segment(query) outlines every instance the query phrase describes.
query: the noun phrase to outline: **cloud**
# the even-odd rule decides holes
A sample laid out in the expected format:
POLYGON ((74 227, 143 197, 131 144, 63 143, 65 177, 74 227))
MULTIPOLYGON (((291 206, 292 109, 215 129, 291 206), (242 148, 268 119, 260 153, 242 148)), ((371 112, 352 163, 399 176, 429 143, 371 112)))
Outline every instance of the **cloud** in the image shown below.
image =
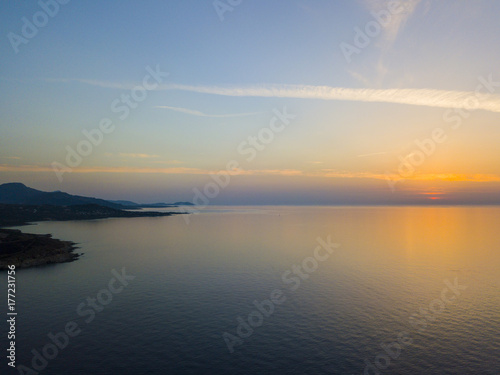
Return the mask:
POLYGON ((178 160, 160 160, 158 161, 152 161, 152 163, 161 164, 183 164, 183 162, 178 160))
POLYGON ((360 74, 354 71, 348 70, 348 73, 354 78, 358 81, 362 83, 366 86, 370 86, 371 84, 369 80, 367 78, 360 74))
MULTIPOLYGON (((500 182, 500 175, 492 174, 458 174, 452 173, 430 174, 415 174, 407 178, 402 178, 398 174, 393 174, 369 172, 354 172, 340 171, 333 169, 322 169, 317 171, 309 172, 293 169, 273 169, 251 170, 240 169, 233 171, 234 175, 247 176, 286 176, 327 178, 350 179, 368 179, 385 180, 432 181, 467 182, 500 182)), ((198 168, 179 167, 163 168, 139 167, 109 167, 96 166, 92 167, 84 167, 74 168, 72 173, 122 173, 141 174, 145 173, 154 174, 178 174, 207 175, 227 172, 219 170, 210 170, 198 168)), ((53 172, 52 166, 28 165, 16 165, 0 164, 0 172, 53 172)))
POLYGON ((121 157, 132 158, 157 158, 160 156, 158 155, 154 155, 139 153, 119 153, 120 158, 121 157))
MULTIPOLYGON (((94 166, 90 167, 80 167, 72 169, 72 173, 151 173, 174 174, 208 174, 212 172, 197 168, 178 167, 166 168, 135 167, 115 167, 94 166)), ((54 170, 51 166, 35 165, 17 165, 19 166, 4 164, 0 164, 0 172, 54 172, 54 170)))
POLYGON ((366 154, 358 155, 358 157, 366 157, 371 156, 384 155, 389 153, 387 152, 374 152, 376 153, 372 153, 366 154))
MULTIPOLYGON (((450 108, 471 110, 476 109, 494 112, 500 112, 500 96, 491 94, 478 94, 472 91, 454 91, 431 89, 387 89, 347 88, 326 86, 296 85, 285 84, 283 85, 269 84, 239 87, 233 86, 198 86, 178 84, 166 84, 158 86, 157 90, 179 90, 207 94, 236 97, 257 97, 310 99, 348 101, 390 103, 443 108, 450 108)), ((65 82, 76 81, 105 88, 131 89, 136 85, 132 85, 77 79, 50 79, 50 81, 65 82)), ((200 116, 205 114, 201 112, 184 108, 168 107, 169 109, 200 116)), ((229 116, 227 115, 211 115, 215 116, 229 116)), ((241 115, 252 115, 250 114, 237 114, 241 115)))
POLYGON ((475 92, 439 90, 433 89, 358 89, 323 86, 299 85, 268 85, 240 87, 196 86, 171 84, 160 87, 165 90, 180 90, 208 94, 238 97, 261 97, 294 98, 349 101, 390 103, 432 107, 465 109, 470 110, 473 105, 475 109, 480 109, 493 112, 500 112, 500 95, 484 95, 478 96, 475 92))
POLYGON ((88 85, 111 89, 130 90, 137 86, 137 84, 129 83, 121 83, 105 81, 91 80, 87 79, 71 78, 41 78, 42 81, 54 83, 70 83, 74 82, 86 84, 88 85))
POLYGON ((168 106, 157 106, 153 108, 166 109, 167 109, 183 113, 200 117, 222 118, 237 117, 243 117, 261 114, 262 112, 245 113, 233 114, 215 114, 217 115, 206 114, 202 112, 195 110, 184 108, 168 106))
MULTIPOLYGON (((407 0, 403 1, 400 1, 400 5, 401 11, 392 14, 388 21, 381 25, 383 28, 383 33, 382 40, 379 44, 383 50, 388 50, 394 43, 405 26, 409 18, 412 16, 421 0, 407 0)), ((395 2, 392 0, 365 0, 366 7, 373 13, 378 13, 382 11, 389 11, 389 4, 395 2)))
POLYGON ((386 54, 392 47, 398 38, 405 26, 407 22, 412 16, 421 0, 406 0, 402 1, 386 0, 365 0, 365 6, 378 21, 382 29, 381 35, 378 39, 376 45, 381 51, 381 55, 376 67, 378 77, 376 80, 380 84, 384 76, 385 77, 389 70, 384 62, 386 54), (396 4, 396 8, 392 9, 392 4, 396 4))
POLYGON ((130 159, 131 158, 146 159, 157 158, 161 157, 159 155, 155 155, 142 153, 119 153, 115 154, 107 152, 103 154, 107 157, 114 158, 118 157, 130 159))

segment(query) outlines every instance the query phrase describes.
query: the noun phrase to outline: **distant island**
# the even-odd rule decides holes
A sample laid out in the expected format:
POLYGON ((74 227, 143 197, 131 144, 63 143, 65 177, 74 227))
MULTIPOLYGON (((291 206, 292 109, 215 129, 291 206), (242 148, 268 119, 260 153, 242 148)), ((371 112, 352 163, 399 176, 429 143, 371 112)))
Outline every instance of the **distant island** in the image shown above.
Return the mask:
POLYGON ((163 203, 145 204, 139 204, 128 201, 110 201, 94 198, 73 195, 59 191, 53 192, 45 192, 30 188, 21 183, 8 183, 0 185, 0 270, 6 269, 8 265, 14 264, 18 268, 23 268, 54 263, 70 262, 77 259, 80 254, 74 253, 75 243, 54 239, 49 235, 41 235, 24 233, 18 230, 4 229, 6 227, 26 225, 33 222, 46 221, 87 220, 97 219, 127 217, 158 217, 179 214, 175 212, 129 211, 144 208, 153 208, 176 207, 180 205, 192 205, 187 202, 179 202, 172 204, 163 203))

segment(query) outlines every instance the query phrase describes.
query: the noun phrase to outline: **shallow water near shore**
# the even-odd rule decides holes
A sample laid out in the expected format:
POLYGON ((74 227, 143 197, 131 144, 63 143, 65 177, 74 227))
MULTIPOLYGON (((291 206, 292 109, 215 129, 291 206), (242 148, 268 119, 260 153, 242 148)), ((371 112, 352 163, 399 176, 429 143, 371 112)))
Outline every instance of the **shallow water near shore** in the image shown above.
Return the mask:
MULTIPOLYGON (((30 233, 52 233, 54 238, 76 242, 84 255, 76 262, 22 270, 17 273, 17 307, 16 362, 32 368, 32 348, 41 353, 50 340, 47 335, 63 331, 68 322, 75 322, 80 330, 40 373, 53 375, 80 374, 310 374, 386 374, 500 374, 500 272, 500 207, 263 207, 213 207, 187 219, 182 215, 157 218, 122 218, 90 221, 46 222, 18 228, 30 233), (256 307, 272 297, 275 290, 280 290, 280 301, 262 312, 256 307), (320 243, 339 243, 330 253, 326 244, 318 251, 320 243), (93 307, 87 298, 95 299, 93 307)), ((5 324, 0 336, 6 338, 5 324)))

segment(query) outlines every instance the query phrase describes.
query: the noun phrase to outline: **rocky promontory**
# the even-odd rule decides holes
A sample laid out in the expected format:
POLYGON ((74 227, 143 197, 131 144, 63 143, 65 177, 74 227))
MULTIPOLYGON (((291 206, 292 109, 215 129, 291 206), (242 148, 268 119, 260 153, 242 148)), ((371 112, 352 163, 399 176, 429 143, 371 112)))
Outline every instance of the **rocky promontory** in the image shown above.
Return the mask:
MULTIPOLYGON (((62 241, 52 238, 50 234, 41 235, 25 233, 15 229, 0 229, 0 270, 7 269, 7 265, 15 265, 17 269, 54 263, 71 262, 80 256, 72 251, 76 248, 74 242, 62 241)), ((0 204, 0 227, 25 225, 33 222, 46 221, 86 220, 125 217, 156 217, 173 215, 173 213, 164 212, 130 211, 92 204, 66 206, 44 205, 4 204, 0 204)))
POLYGON ((44 235, 24 233, 19 230, 9 229, 0 229, 0 270, 7 269, 7 265, 14 265, 18 268, 24 268, 54 263, 70 262, 77 259, 79 255, 73 252, 75 247, 73 242, 63 241, 57 239, 53 239, 49 233, 44 235))

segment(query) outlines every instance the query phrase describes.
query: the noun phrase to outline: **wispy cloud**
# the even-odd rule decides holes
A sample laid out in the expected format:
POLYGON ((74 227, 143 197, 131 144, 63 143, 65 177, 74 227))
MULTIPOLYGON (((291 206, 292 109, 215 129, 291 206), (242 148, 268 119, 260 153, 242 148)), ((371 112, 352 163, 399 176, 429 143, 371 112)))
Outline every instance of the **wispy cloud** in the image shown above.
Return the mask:
POLYGON ((229 114, 206 114, 200 111, 185 108, 168 106, 157 106, 153 108, 166 109, 171 110, 183 113, 200 117, 222 118, 239 117, 243 117, 261 114, 262 112, 245 113, 229 114))
POLYGON ((183 164, 183 162, 178 160, 160 160, 156 161, 151 161, 152 163, 161 164, 165 164, 169 165, 176 164, 183 164))
POLYGON ((382 34, 378 39, 376 45, 381 51, 381 55, 378 62, 375 66, 377 71, 378 78, 375 80, 380 84, 389 70, 384 62, 387 52, 389 52, 403 30, 406 24, 415 12, 421 0, 407 0, 396 2, 392 0, 365 0, 365 6, 373 14, 390 14, 390 17, 382 16, 383 22, 379 22, 382 29, 382 34), (398 8, 400 11, 394 13, 390 12, 391 4, 399 3, 398 8))
MULTIPOLYGON (((203 169, 182 167, 161 168, 139 167, 116 167, 94 166, 89 167, 80 167, 72 169, 72 173, 151 173, 174 174, 208 174, 212 172, 203 169)), ((19 166, 4 164, 0 164, 0 172, 53 172, 54 170, 51 166, 31 165, 17 165, 19 166)))
MULTIPOLYGON (((500 182, 500 175, 492 174, 458 174, 452 173, 430 174, 415 174, 410 177, 403 179, 397 174, 390 174, 370 172, 356 172, 340 171, 333 169, 323 169, 316 171, 305 171, 293 169, 274 169, 248 170, 240 169, 234 173, 243 176, 284 176, 307 177, 332 178, 345 179, 367 179, 386 180, 390 178, 394 180, 429 181, 472 182, 500 182)), ((220 170, 211 170, 198 168, 180 167, 162 168, 140 167, 108 167, 97 166, 93 167, 81 167, 73 169, 73 173, 119 173, 142 174, 178 174, 207 175, 224 172, 220 170)), ((49 166, 31 165, 16 165, 0 164, 0 172, 53 172, 53 168, 49 166)))
MULTIPOLYGON (((389 49, 394 43, 405 26, 409 18, 412 16, 421 0, 406 0, 399 2, 402 9, 402 11, 392 14, 387 23, 381 25, 383 28, 383 34, 381 42, 379 44, 383 50, 389 49)), ((395 2, 392 0, 365 0, 366 7, 373 12, 378 12, 389 9, 389 4, 395 2)))
POLYGON ((142 159, 147 158, 157 158, 160 156, 158 155, 154 155, 139 153, 119 153, 120 158, 121 157, 130 158, 138 158, 142 159))
MULTIPOLYGON (((438 90, 434 89, 358 89, 324 86, 298 85, 268 85, 241 87, 197 86, 171 84, 160 87, 165 90, 180 90, 208 94, 239 97, 267 97, 312 99, 369 102, 377 102, 446 108, 469 109, 468 99, 476 98, 475 92, 438 90)), ((493 112, 500 112, 500 95, 484 95, 478 102, 477 108, 493 112)))
POLYGON ((131 83, 124 83, 105 81, 93 80, 89 79, 71 78, 41 78, 40 80, 47 82, 56 83, 72 83, 74 82, 81 83, 93 86, 96 86, 104 88, 112 89, 129 90, 137 86, 137 84, 131 83))
POLYGON ((346 71, 354 78, 358 81, 362 83, 366 86, 370 86, 371 84, 371 82, 365 77, 359 73, 351 70, 346 71))
MULTIPOLYGON (((184 167, 157 168, 145 167, 114 167, 93 166, 89 167, 80 167, 72 169, 72 173, 123 173, 142 174, 146 173, 163 174, 179 174, 202 175, 208 175, 226 171, 184 167)), ((238 175, 270 175, 293 176, 297 176, 304 175, 302 171, 289 169, 247 170, 239 169, 237 172, 238 175)), ((49 166, 31 165, 23 165, 17 166, 4 164, 0 164, 0 172, 53 172, 53 168, 49 166)))
POLYGON ((375 156, 388 154, 388 152, 374 152, 376 153, 372 153, 366 154, 358 155, 358 157, 364 157, 375 156))
POLYGON ((132 158, 145 159, 157 158, 161 157, 159 155, 155 155, 142 153, 118 153, 116 154, 107 152, 104 154, 106 157, 115 158, 123 158, 130 159, 132 158))
MULTIPOLYGON (((471 110, 470 105, 471 99, 477 99, 477 109, 500 113, 500 96, 485 94, 478 97, 474 91, 454 91, 431 89, 372 89, 362 88, 358 89, 326 86, 298 85, 285 85, 267 84, 256 86, 248 86, 240 87, 232 86, 228 87, 218 86, 199 86, 176 84, 167 84, 158 86, 157 90, 179 90, 207 94, 236 97, 294 98, 345 101, 372 102, 402 104, 431 107, 465 109, 471 110)), ((65 82, 76 81, 105 88, 132 89, 134 85, 120 84, 109 82, 101 82, 89 80, 81 80, 77 79, 69 80, 52 80, 55 81, 65 82)), ((206 115, 201 112, 185 109, 181 110, 186 113, 200 115, 206 115)), ((176 107, 169 107, 174 108, 181 109, 176 107)))

